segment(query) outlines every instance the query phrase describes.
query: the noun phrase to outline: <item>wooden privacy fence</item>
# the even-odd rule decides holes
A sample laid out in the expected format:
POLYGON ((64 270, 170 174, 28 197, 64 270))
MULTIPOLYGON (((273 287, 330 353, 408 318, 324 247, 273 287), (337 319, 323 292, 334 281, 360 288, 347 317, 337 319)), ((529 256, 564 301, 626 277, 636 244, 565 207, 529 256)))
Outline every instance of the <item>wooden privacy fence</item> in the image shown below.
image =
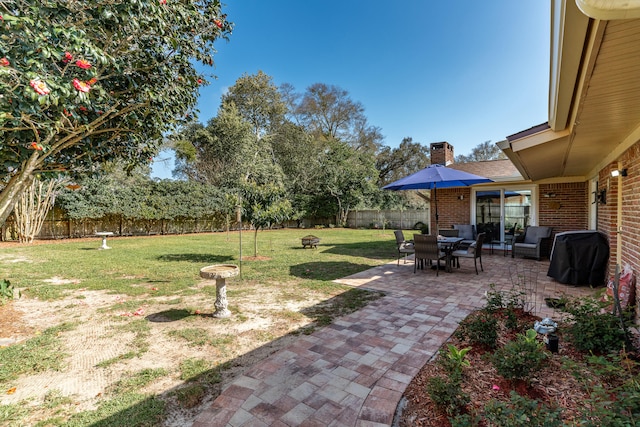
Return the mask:
POLYGON ((347 225, 350 228, 380 228, 409 229, 420 228, 420 224, 429 225, 429 209, 415 209, 413 210, 357 210, 348 212, 347 225))
MULTIPOLYGON (((224 230, 224 225, 216 218, 203 219, 167 220, 143 220, 109 219, 101 219, 71 220, 67 219, 57 220, 46 220, 37 239, 54 239, 77 238, 94 236, 96 232, 107 231, 113 232, 117 236, 164 235, 210 232, 224 230)), ((14 221, 8 220, 2 227, 0 239, 4 241, 17 240, 17 234, 14 221)))
MULTIPOLYGON (((95 236, 96 232, 108 231, 117 236, 161 235, 195 233, 221 231, 226 230, 226 220, 221 216, 201 219, 149 220, 132 220, 116 217, 110 217, 98 219, 73 220, 55 215, 50 212, 49 218, 45 220, 41 231, 37 237, 39 239, 56 239, 77 238, 95 236)), ((358 210, 350 212, 347 219, 347 228, 367 228, 418 229, 424 224, 429 225, 429 209, 420 209, 418 210, 358 210)), ((17 232, 15 223, 10 217, 0 229, 0 241, 17 240, 17 232)), ((330 226, 332 219, 310 219, 297 222, 289 222, 283 225, 290 227, 302 226, 308 228, 315 226, 330 226)), ((232 223, 228 225, 233 229, 238 225, 231 219, 232 223)))

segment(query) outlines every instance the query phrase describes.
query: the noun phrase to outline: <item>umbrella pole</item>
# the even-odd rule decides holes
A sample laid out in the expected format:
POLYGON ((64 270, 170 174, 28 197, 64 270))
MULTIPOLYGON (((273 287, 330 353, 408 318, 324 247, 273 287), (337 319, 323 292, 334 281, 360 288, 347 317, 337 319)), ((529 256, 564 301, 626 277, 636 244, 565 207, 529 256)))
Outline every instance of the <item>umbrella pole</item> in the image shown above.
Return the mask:
POLYGON ((437 186, 435 182, 434 183, 434 190, 435 210, 435 230, 433 233, 433 235, 438 235, 438 220, 439 220, 438 216, 438 212, 437 193, 437 186))

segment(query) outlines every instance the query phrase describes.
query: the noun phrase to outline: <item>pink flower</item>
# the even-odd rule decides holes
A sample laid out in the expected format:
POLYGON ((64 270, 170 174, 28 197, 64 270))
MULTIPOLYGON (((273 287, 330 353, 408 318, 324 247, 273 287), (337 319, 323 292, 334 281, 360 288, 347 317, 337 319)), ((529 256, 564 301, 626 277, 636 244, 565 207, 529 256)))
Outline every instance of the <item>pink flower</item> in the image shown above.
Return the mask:
POLYGON ((4 58, 0 58, 0 65, 3 66, 9 66, 10 64, 10 63, 6 57, 2 57, 4 58))
POLYGON ((163 5, 167 3, 167 0, 159 0, 159 3, 163 5))
POLYGON ((46 95, 50 93, 50 89, 48 88, 44 82, 38 79, 34 79, 29 82, 32 87, 36 92, 37 93, 41 95, 46 95))
POLYGON ((498 385, 494 384, 492 387, 493 390, 498 391, 500 390, 500 387, 498 385))
POLYGON ((67 51, 66 53, 65 51, 64 57, 62 61, 65 63, 66 63, 70 62, 73 58, 72 54, 71 53, 67 51))
POLYGON ((72 81, 74 88, 81 92, 85 92, 86 93, 90 91, 90 86, 86 83, 81 81, 76 78, 72 81))
POLYGON ((76 62, 76 66, 83 69, 87 69, 91 68, 91 64, 89 62, 82 60, 77 60, 76 62))

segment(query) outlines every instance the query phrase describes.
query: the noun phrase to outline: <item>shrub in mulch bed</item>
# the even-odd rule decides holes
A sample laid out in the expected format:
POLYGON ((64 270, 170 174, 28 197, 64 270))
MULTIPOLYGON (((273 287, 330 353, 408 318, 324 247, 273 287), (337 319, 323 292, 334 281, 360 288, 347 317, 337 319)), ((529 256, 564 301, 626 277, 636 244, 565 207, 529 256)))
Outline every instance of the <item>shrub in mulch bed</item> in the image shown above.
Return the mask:
MULTIPOLYGON (((492 306, 474 312, 462 322, 447 344, 449 351, 444 349, 416 375, 405 391, 406 406, 399 415, 397 425, 401 427, 525 426, 529 427, 631 425, 628 421, 640 416, 640 364, 628 338, 621 347, 618 340, 608 339, 605 343, 613 343, 611 348, 601 347, 597 355, 572 344, 577 332, 588 317, 569 317, 569 321, 560 322, 556 333, 560 344, 557 352, 553 353, 546 348, 541 335, 527 332, 539 318, 514 305, 496 304, 496 296, 488 295, 492 306), (455 376, 451 374, 451 347, 457 350, 469 348, 463 355, 464 363, 455 376)), ((606 322, 608 336, 620 337, 610 322, 606 322)))

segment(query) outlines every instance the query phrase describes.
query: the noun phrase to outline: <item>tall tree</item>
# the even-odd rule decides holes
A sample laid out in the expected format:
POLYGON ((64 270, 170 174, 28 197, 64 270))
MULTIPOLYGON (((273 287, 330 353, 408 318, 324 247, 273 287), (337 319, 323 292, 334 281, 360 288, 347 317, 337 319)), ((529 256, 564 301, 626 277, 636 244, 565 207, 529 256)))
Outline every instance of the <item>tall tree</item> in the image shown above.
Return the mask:
POLYGON ((277 87, 272 81, 271 77, 259 70, 258 73, 254 75, 245 74, 241 76, 222 98, 222 105, 234 103, 241 117, 251 124, 255 135, 258 139, 268 135, 272 129, 281 123, 284 118, 287 108, 277 87))
POLYGON ((199 125, 188 126, 180 133, 173 136, 176 155, 176 175, 226 188, 236 188, 244 182, 269 183, 281 184, 283 180, 282 170, 274 157, 272 146, 269 141, 273 138, 258 138, 253 132, 251 124, 240 115, 235 103, 228 103, 221 107, 217 116, 211 119, 206 127, 199 125))
POLYGON ((36 173, 62 171, 77 174, 93 169, 98 162, 116 159, 130 165, 148 162, 156 152, 164 133, 192 117, 192 110, 197 101, 199 85, 207 82, 195 67, 196 62, 213 65, 214 40, 229 36, 232 27, 222 12, 219 0, 149 1, 129 1, 95 0, 87 4, 73 0, 41 0, 34 2, 7 0, 0 3, 0 131, 0 162, 6 173, 0 197, 0 224, 7 218, 20 194, 30 183, 36 173))
POLYGON ((377 174, 373 159, 369 154, 358 151, 346 143, 338 140, 329 140, 326 144, 322 166, 324 173, 321 179, 322 185, 320 189, 328 194, 334 201, 334 212, 336 216, 336 222, 340 227, 345 225, 349 211, 363 201, 366 195, 376 191, 377 174))
POLYGON ((296 114, 307 131, 317 138, 332 139, 347 142, 355 148, 362 150, 368 150, 372 152, 380 145, 383 138, 378 128, 369 125, 364 114, 364 108, 361 103, 352 100, 347 91, 336 86, 319 83, 315 83, 308 88, 296 108, 296 114))
POLYGON ((505 154, 501 151, 497 145, 493 143, 489 140, 479 144, 475 147, 474 147, 469 155, 459 155, 455 157, 455 161, 459 163, 463 163, 481 161, 504 159, 506 158, 505 154))
POLYGON ((386 147, 382 148, 376 157, 376 167, 379 172, 380 185, 385 185, 416 172, 430 164, 429 147, 413 141, 411 137, 405 137, 397 148, 386 147))

